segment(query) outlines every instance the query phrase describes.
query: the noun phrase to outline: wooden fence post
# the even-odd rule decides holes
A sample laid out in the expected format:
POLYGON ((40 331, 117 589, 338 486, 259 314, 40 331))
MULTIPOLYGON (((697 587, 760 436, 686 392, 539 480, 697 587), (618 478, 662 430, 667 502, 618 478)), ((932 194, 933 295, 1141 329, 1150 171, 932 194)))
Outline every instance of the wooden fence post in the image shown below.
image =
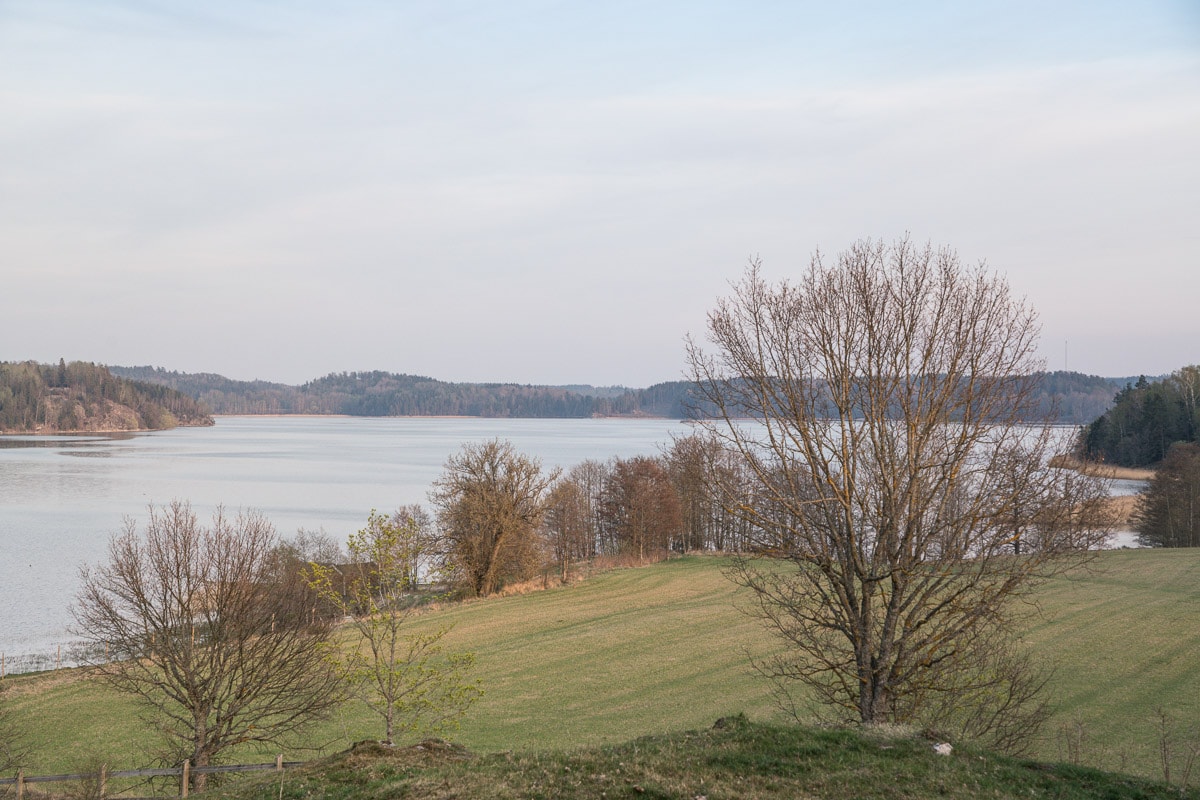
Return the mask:
POLYGON ((107 775, 107 764, 102 764, 100 768, 98 788, 98 800, 104 800, 106 791, 107 775))
POLYGON ((23 800, 25 791, 24 776, 24 770, 19 768, 17 775, 17 800, 23 800))
POLYGON ((283 754, 281 753, 277 755, 276 762, 276 772, 283 772, 283 754))
POLYGON ((182 766, 181 775, 181 784, 180 797, 185 799, 188 797, 188 793, 190 780, 190 760, 185 759, 182 766))

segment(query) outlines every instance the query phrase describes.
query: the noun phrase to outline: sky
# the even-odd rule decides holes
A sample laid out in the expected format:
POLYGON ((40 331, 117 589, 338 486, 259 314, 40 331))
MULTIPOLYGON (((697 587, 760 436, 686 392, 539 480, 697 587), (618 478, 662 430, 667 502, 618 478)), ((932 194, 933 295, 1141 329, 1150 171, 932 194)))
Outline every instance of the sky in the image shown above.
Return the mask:
POLYGON ((686 335, 703 338, 706 315, 756 257, 770 280, 798 275, 816 250, 832 255, 865 237, 952 246, 967 266, 984 262, 1039 312, 1045 366, 1113 377, 1163 374, 1200 360, 1200 4, 1192 0, 813 2, 343 0, 0 0, 0 360, 79 360, 297 383, 340 371, 381 370, 460 381, 643 386, 684 376, 686 335))

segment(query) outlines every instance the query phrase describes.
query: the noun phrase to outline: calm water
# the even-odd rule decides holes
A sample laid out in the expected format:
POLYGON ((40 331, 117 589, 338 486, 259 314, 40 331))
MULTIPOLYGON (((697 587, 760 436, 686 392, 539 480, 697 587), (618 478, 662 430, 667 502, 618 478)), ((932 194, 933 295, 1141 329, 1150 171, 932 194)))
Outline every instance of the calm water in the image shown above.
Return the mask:
POLYGON ((544 466, 570 466, 583 460, 653 454, 688 427, 669 420, 536 420, 223 417, 211 428, 189 428, 124 436, 0 437, 0 653, 48 651, 70 638, 68 607, 76 592, 78 566, 103 560, 109 536, 121 528, 124 517, 144 518, 147 505, 187 499, 203 518, 219 503, 231 510, 250 507, 263 511, 284 538, 300 529, 323 529, 340 541, 363 525, 371 508, 387 511, 407 503, 427 503, 426 494, 448 457, 465 443, 497 438, 510 440, 519 451, 540 458, 544 466))

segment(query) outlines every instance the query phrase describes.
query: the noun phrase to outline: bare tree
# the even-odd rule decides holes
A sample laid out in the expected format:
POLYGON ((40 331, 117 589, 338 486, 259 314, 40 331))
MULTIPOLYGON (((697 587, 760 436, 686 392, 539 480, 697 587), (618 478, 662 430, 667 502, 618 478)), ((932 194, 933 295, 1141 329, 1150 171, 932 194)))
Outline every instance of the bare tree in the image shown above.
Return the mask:
POLYGON ((366 527, 350 537, 347 546, 351 561, 339 575, 331 566, 314 563, 309 568, 309 581, 325 599, 353 617, 349 627, 357 636, 348 650, 334 651, 333 662, 366 705, 378 714, 385 726, 384 743, 391 746, 398 731, 435 733, 453 727, 481 692, 467 677, 475 659, 472 653, 446 653, 442 643, 447 627, 424 633, 412 632, 408 622, 416 604, 414 571, 424 546, 419 525, 411 510, 388 517, 372 512, 366 527))
POLYGON ((981 267, 966 270, 952 250, 915 246, 906 239, 893 244, 860 240, 828 267, 819 252, 797 283, 767 284, 757 263, 708 317, 709 352, 690 340, 688 361, 700 393, 721 415, 710 427, 744 463, 753 482, 753 498, 733 509, 755 528, 760 558, 740 559, 730 576, 750 591, 754 610, 789 647, 783 654, 756 665, 776 680, 786 704, 797 700, 790 690, 797 682, 834 714, 867 722, 927 720, 931 717, 1012 749, 1021 743, 1013 732, 1038 721, 1043 711, 1038 692, 1045 676, 1030 668, 1012 641, 1023 600, 1039 581, 1083 560, 1107 534, 1097 482, 1045 467, 1059 440, 1048 425, 1031 426, 1036 372, 1037 317, 998 277, 981 267))
POLYGON ((548 548, 564 582, 569 580, 571 563, 586 559, 590 554, 594 540, 591 536, 591 528, 589 499, 583 486, 568 476, 557 481, 548 494, 542 530, 548 548))
POLYGON ((600 508, 604 486, 612 469, 612 462, 603 462, 593 459, 587 459, 572 466, 567 472, 566 478, 580 487, 586 506, 587 534, 587 550, 586 557, 590 558, 602 552, 615 552, 615 548, 607 550, 600 518, 600 508))
POLYGON ((403 563, 396 566, 403 568, 406 576, 406 588, 416 589, 422 581, 427 581, 434 576, 442 560, 444 544, 428 511, 419 504, 409 504, 400 507, 392 514, 389 523, 394 530, 398 531, 402 540, 402 549, 406 556, 403 563))
POLYGON ((720 551, 741 549, 744 536, 744 523, 730 510, 744 502, 748 489, 742 481, 742 466, 717 439, 702 430, 674 439, 665 456, 668 470, 680 500, 684 527, 682 550, 704 549, 720 551))
POLYGON ((557 469, 545 475, 538 460, 518 453, 508 441, 491 440, 477 444, 466 444, 459 453, 450 457, 440 478, 434 482, 430 497, 437 509, 440 526, 446 542, 447 566, 463 586, 478 597, 492 594, 508 582, 527 579, 536 573, 543 561, 537 534, 543 516, 545 494, 558 476, 557 469))
POLYGON ((294 537, 280 543, 280 554, 303 564, 311 562, 328 563, 339 563, 343 557, 342 548, 334 537, 325 532, 323 528, 315 531, 300 528, 294 537))
MULTIPOLYGON (((247 742, 275 742, 328 713, 344 696, 341 682, 324 657, 332 622, 313 613, 311 589, 299 573, 281 568, 274 529, 259 513, 248 512, 231 519, 218 508, 209 527, 202 526, 188 504, 177 501, 166 507, 149 509, 149 518, 142 532, 133 519, 110 541, 107 564, 81 570, 82 585, 73 612, 81 636, 114 657, 94 666, 113 687, 139 698, 150 720, 166 739, 168 762, 206 766, 215 763, 228 748, 247 742)), ((193 776, 197 788, 203 787, 204 775, 193 776)))

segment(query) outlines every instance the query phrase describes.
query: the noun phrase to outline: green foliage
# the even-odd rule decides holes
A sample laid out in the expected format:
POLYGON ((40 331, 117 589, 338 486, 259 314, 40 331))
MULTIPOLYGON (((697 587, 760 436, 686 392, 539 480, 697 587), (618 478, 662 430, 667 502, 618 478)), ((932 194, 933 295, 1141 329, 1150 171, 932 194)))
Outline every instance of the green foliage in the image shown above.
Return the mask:
POLYGON ((1174 442, 1194 442, 1200 434, 1200 366, 1193 365, 1182 368, 1163 380, 1150 382, 1143 376, 1134 384, 1129 384, 1117 394, 1112 408, 1085 428, 1081 443, 1084 456, 1090 460, 1130 467, 1148 466, 1163 460, 1174 442))
POLYGON ((308 567, 312 586, 327 600, 352 617, 350 647, 331 650, 330 657, 341 675, 353 688, 359 698, 383 720, 385 731, 384 743, 392 745, 397 734, 439 733, 453 728, 482 692, 469 678, 475 655, 465 652, 447 652, 442 642, 450 627, 413 631, 407 623, 414 610, 415 575, 426 544, 413 517, 385 517, 372 509, 367 526, 351 536, 346 544, 351 563, 339 571, 332 566, 313 563, 308 567))
POLYGON ((40 365, 34 362, 0 363, 0 432, 163 429, 181 425, 211 425, 213 421, 207 410, 192 398, 162 385, 142 383, 115 376, 105 367, 83 362, 67 363, 61 360, 58 365, 40 365))

